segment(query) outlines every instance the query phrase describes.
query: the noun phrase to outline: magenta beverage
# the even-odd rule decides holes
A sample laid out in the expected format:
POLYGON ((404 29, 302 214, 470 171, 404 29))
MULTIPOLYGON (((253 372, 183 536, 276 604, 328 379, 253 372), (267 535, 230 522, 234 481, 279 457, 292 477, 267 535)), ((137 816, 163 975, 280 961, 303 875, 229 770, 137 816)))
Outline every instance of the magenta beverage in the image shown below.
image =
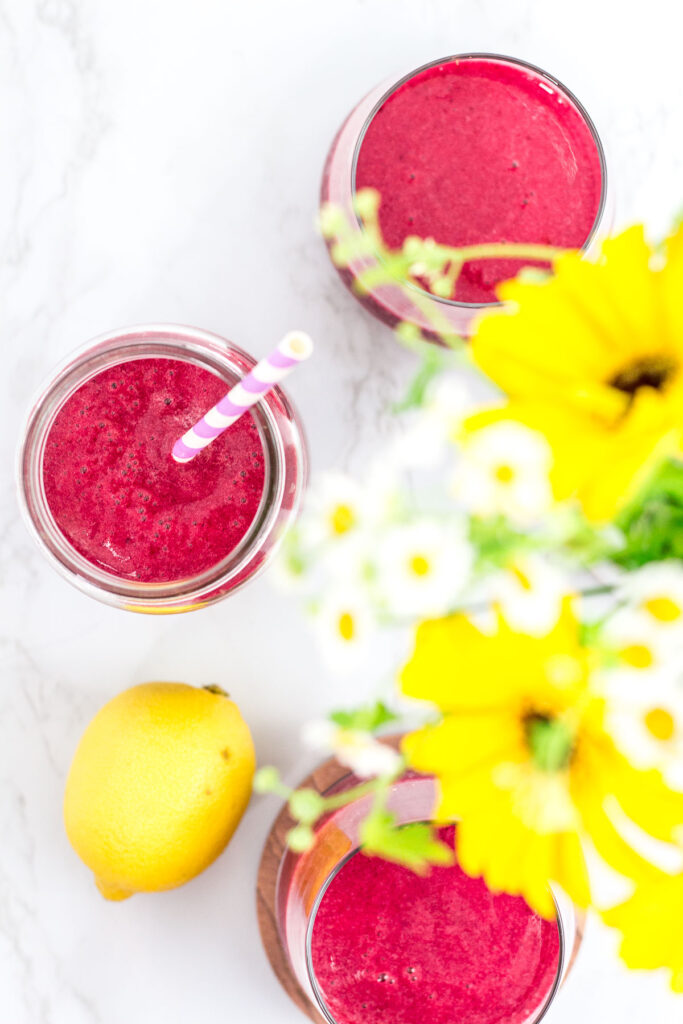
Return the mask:
POLYGON ((94 596, 135 610, 170 611, 199 607, 231 592, 261 569, 297 508, 305 476, 305 454, 296 416, 279 388, 243 416, 190 462, 180 465, 171 456, 173 444, 254 365, 249 355, 214 336, 184 328, 137 328, 106 337, 82 350, 58 372, 32 410, 21 456, 21 489, 31 528, 59 570, 94 596))
MULTIPOLYGON (((468 877, 458 865, 435 867, 423 877, 407 868, 359 853, 349 858, 332 878, 323 895, 312 926, 311 966, 321 1000, 337 1024, 467 1024, 525 1024, 546 1002, 556 983, 560 961, 560 941, 557 922, 543 920, 519 897, 491 893, 482 880, 468 877)), ((440 839, 453 847, 454 826, 440 830, 440 839)))
MULTIPOLYGON (((359 847, 359 826, 373 799, 363 796, 329 815, 317 828, 313 847, 302 854, 285 851, 279 870, 276 912, 279 934, 293 972, 305 994, 331 1024, 536 1024, 547 1010, 569 970, 581 940, 582 918, 562 893, 555 894, 557 917, 553 921, 540 918, 521 897, 491 892, 481 879, 468 876, 457 863, 432 868, 422 876, 405 867, 366 855, 359 847)), ((388 804, 399 825, 429 819, 437 794, 433 779, 409 773, 393 785, 388 804)), ((439 838, 457 852, 457 825, 441 826, 439 838)), ((351 774, 326 792, 330 796, 359 784, 351 774)))
MULTIPOLYGON (((447 58, 420 68, 388 87, 381 86, 361 102, 343 125, 329 153, 322 185, 321 198, 349 208, 356 190, 372 187, 381 193, 380 224, 385 241, 395 249, 411 234, 456 247, 490 243, 525 243, 584 249, 596 234, 605 208, 606 176, 602 145, 588 114, 568 90, 548 74, 524 62, 498 56, 473 54, 447 58)), ((466 327, 476 309, 496 302, 495 285, 515 275, 530 260, 484 259, 465 263, 452 296, 442 299, 432 298, 456 329, 466 327)), ((420 313, 385 290, 364 300, 374 313, 391 325, 401 318, 420 323, 420 313)), ((350 284, 355 276, 353 266, 343 277, 350 284)))
POLYGON ((121 363, 98 374, 79 387, 58 412, 46 440, 43 469, 46 500, 59 529, 72 546, 90 562, 119 577, 153 583, 171 582, 204 572, 228 556, 242 541, 258 512, 264 489, 264 450, 252 413, 247 413, 193 461, 183 466, 168 457, 175 441, 225 394, 226 382, 212 372, 174 358, 147 358, 121 363))

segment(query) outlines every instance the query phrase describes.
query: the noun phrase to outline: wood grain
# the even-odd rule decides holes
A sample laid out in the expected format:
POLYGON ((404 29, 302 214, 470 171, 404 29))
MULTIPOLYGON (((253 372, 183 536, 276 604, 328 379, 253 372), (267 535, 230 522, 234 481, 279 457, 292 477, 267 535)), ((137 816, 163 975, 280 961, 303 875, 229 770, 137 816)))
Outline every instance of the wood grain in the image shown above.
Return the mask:
MULTIPOLYGON (((281 985, 292 1000, 315 1024, 327 1024, 326 1020, 302 989, 292 971, 277 926, 276 904, 278 872, 286 848, 285 835, 296 823, 289 814, 286 805, 277 816, 267 836, 259 867, 256 893, 258 922, 263 945, 270 964, 281 985)), ((350 774, 348 769, 332 757, 316 768, 313 773, 303 780, 298 788, 312 788, 321 794, 350 774)), ((576 907, 577 920, 575 940, 571 949, 566 951, 569 961, 563 984, 566 980, 575 962, 582 941, 585 925, 585 913, 576 907)), ((390 736, 383 740, 394 747, 398 747, 399 737, 390 736)))
MULTIPOLYGON (((272 968, 281 985, 292 1000, 315 1024, 326 1024, 323 1017, 301 988, 291 969, 277 926, 276 905, 278 872, 285 849, 285 835, 295 823, 285 807, 276 818, 266 840, 259 867, 257 885, 257 914, 263 946, 272 968)), ((311 787, 321 794, 349 774, 349 770, 334 759, 330 759, 318 767, 312 774, 302 781, 299 788, 311 787)))

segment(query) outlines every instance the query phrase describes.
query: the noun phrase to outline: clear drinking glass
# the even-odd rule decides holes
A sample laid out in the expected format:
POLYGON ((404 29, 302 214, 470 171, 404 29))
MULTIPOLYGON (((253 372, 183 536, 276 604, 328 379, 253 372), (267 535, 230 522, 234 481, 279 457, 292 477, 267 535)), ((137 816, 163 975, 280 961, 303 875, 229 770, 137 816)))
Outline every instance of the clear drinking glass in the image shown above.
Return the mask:
MULTIPOLYGON (((313 846, 301 855, 285 849, 281 860, 276 893, 276 918, 280 939, 292 970, 305 995, 330 1024, 338 1024, 326 1006, 316 981, 311 960, 311 945, 315 916, 328 886, 336 874, 359 848, 359 826, 372 804, 372 795, 359 798, 328 816, 317 828, 313 846)), ((535 1024, 544 1016, 573 964, 582 938, 583 916, 561 891, 553 892, 556 905, 560 945, 560 957, 556 979, 544 1002, 528 1019, 527 1024, 535 1024)), ((435 806, 436 792, 434 779, 409 772, 393 785, 387 806, 395 814, 398 825, 429 820, 435 806)), ((357 786, 361 780, 350 773, 327 790, 325 797, 357 786)))
MULTIPOLYGON (((601 166, 601 193, 598 211, 591 230, 581 250, 587 255, 594 254, 611 228, 613 197, 608 184, 607 166, 603 144, 591 117, 577 98, 557 79, 543 70, 523 60, 490 53, 467 53, 450 56, 430 62, 396 79, 383 82, 365 96, 351 112, 337 133, 326 160, 321 187, 321 203, 331 203, 345 211, 347 217, 360 233, 362 224, 354 211, 356 188, 356 170, 360 149, 369 126, 379 110, 393 93, 405 83, 428 69, 453 62, 473 59, 497 62, 522 69, 558 94, 578 111, 587 126, 595 144, 601 166)), ((501 304, 497 302, 463 302, 437 296, 410 283, 379 286, 366 293, 352 292, 362 305, 382 321, 393 328, 403 320, 420 328, 425 336, 435 338, 434 325, 439 323, 452 332, 466 337, 470 334, 476 313, 501 304)), ((361 273, 377 263, 371 256, 355 260, 346 268, 338 268, 341 278, 350 290, 361 273)))
POLYGON ((251 370, 256 361, 240 348, 214 334, 194 328, 165 324, 130 327, 102 335, 71 354, 54 372, 35 397, 28 415, 20 446, 17 469, 19 501, 28 529, 49 561, 59 574, 85 593, 104 602, 128 610, 158 614, 194 610, 228 596, 262 571, 274 554, 286 528, 298 513, 307 476, 307 454, 303 432, 297 413, 282 389, 277 387, 251 409, 263 447, 265 463, 264 491, 255 518, 242 540, 226 558, 198 575, 171 582, 144 583, 118 577, 95 565, 73 548, 56 524, 46 498, 43 476, 43 462, 46 442, 55 418, 66 401, 81 385, 104 370, 124 362, 152 357, 184 360, 211 371, 225 380, 227 390, 251 370))

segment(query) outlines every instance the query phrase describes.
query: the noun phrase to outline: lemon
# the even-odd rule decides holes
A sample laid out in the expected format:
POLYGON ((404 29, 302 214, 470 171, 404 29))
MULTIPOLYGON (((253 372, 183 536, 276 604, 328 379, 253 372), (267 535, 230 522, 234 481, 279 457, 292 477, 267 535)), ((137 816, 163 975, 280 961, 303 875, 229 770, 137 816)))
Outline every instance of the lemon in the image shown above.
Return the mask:
POLYGON ((67 778, 64 807, 66 831, 75 851, 93 872, 99 890, 107 899, 121 900, 137 892, 158 891, 178 887, 204 870, 226 847, 249 802, 255 759, 251 734, 236 705, 218 687, 198 688, 180 683, 155 682, 135 686, 118 695, 100 710, 82 736, 67 778))

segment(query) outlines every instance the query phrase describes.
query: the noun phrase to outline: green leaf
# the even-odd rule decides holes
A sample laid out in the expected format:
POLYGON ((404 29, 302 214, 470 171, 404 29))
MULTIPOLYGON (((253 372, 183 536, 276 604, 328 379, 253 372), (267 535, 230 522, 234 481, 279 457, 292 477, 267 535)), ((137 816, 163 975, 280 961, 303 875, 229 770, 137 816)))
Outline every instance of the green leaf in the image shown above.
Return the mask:
POLYGON ((579 642, 582 647, 596 649, 600 647, 601 641, 601 635, 604 628, 604 620, 601 619, 595 622, 581 622, 579 625, 579 642))
POLYGON ((279 792, 281 785, 279 772, 274 766, 265 766, 257 771, 253 779, 253 788, 256 793, 263 794, 271 792, 279 792))
POLYGON ((357 214, 364 219, 371 220, 377 216, 381 200, 380 194, 376 189, 368 188, 363 188, 356 193, 354 200, 354 208, 357 214))
POLYGON ((280 555, 285 570, 291 577, 303 577, 309 569, 309 560, 308 554, 304 549, 300 530, 294 527, 284 539, 280 555))
POLYGON ((673 236, 679 229, 683 224, 683 205, 674 214, 672 226, 667 234, 667 237, 673 236))
POLYGON ((369 732, 374 732, 384 725, 397 720, 397 717, 383 702, 379 701, 372 705, 347 711, 343 710, 334 711, 329 716, 332 721, 343 728, 369 732))
POLYGON ((428 342, 429 347, 423 348, 420 365, 403 398, 392 406, 394 412, 399 413, 414 408, 418 408, 424 405, 427 391, 433 379, 441 373, 447 361, 447 356, 443 350, 428 342))
POLYGON ((565 537, 563 546, 566 553, 585 567, 595 565, 608 559, 613 559, 621 554, 625 544, 625 539, 621 531, 611 525, 606 528, 597 528, 576 516, 576 530, 565 537))
POLYGON ((509 563, 512 555, 534 546, 530 537, 514 529, 506 519, 500 516, 488 519, 473 517, 470 521, 469 538, 477 554, 479 568, 498 567, 509 563))
POLYGON ((443 275, 434 279, 431 285, 431 292, 438 297, 446 298, 450 298, 453 290, 453 284, 447 275, 443 275))
POLYGON ((640 493, 618 518, 617 523, 625 538, 625 548, 614 556, 614 561, 628 569, 636 568, 653 561, 668 559, 683 559, 683 463, 676 460, 666 460, 656 471, 640 493))
POLYGON ((430 865, 448 865, 454 862, 454 851, 438 839, 432 826, 425 823, 417 823, 396 827, 395 816, 383 808, 375 808, 361 824, 360 835, 361 842, 365 852, 408 867, 419 874, 424 874, 430 865))
POLYGON ((316 821, 325 811, 325 799, 315 790, 306 788, 294 791, 289 800, 289 809, 293 817, 297 819, 303 824, 309 825, 316 821))
POLYGON ((424 341, 421 330, 417 325, 407 321, 402 321, 395 327, 395 333, 398 339, 409 347, 420 346, 424 346, 424 341))
POLYGON ((295 852, 304 852, 311 848, 314 840, 314 834, 311 828, 306 825, 298 825, 291 829, 286 836, 286 841, 289 848, 295 852))
POLYGON ((320 207, 318 218, 318 223, 320 231, 324 238, 329 239, 342 234, 348 226, 346 216, 342 208, 331 203, 325 203, 320 207))

